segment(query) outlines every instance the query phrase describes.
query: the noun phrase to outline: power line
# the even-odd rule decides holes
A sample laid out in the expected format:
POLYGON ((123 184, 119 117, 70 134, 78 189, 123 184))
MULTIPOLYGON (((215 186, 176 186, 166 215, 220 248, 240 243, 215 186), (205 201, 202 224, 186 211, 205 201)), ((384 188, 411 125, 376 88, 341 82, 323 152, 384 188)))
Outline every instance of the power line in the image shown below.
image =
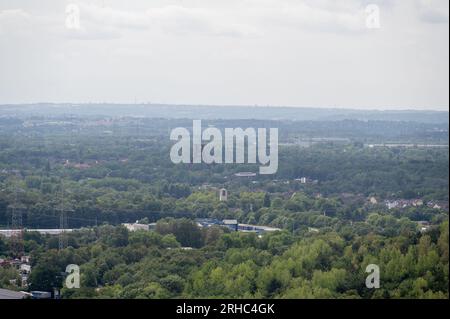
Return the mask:
POLYGON ((65 231, 68 226, 66 211, 65 205, 64 200, 65 202, 64 193, 64 188, 63 181, 61 181, 60 200, 60 204, 58 209, 60 213, 59 220, 60 220, 59 225, 59 227, 61 231, 59 234, 59 250, 62 250, 67 247, 67 237, 65 233, 65 231))
POLYGON ((11 240, 11 247, 12 253, 14 257, 20 257, 24 255, 23 236, 23 223, 22 216, 23 208, 18 206, 18 195, 19 189, 17 185, 15 185, 14 196, 14 200, 13 205, 9 207, 11 210, 11 229, 13 230, 11 240))

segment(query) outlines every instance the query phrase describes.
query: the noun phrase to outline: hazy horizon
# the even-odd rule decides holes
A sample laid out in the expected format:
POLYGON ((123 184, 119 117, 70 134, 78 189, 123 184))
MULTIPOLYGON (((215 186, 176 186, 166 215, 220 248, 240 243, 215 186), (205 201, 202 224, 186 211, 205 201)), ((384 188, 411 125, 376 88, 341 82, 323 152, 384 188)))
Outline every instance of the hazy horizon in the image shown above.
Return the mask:
POLYGON ((19 103, 0 103, 0 107, 9 106, 22 106, 45 105, 61 106, 74 105, 78 106, 101 105, 110 105, 123 106, 127 105, 131 106, 165 106, 169 107, 173 106, 180 107, 216 107, 249 108, 277 108, 300 109, 314 109, 327 110, 350 111, 377 112, 443 112, 450 113, 450 107, 434 108, 428 108, 424 107, 422 108, 394 107, 364 108, 340 106, 314 106, 280 105, 261 105, 255 104, 251 105, 237 104, 230 105, 220 104, 193 104, 183 103, 179 104, 173 103, 143 102, 130 102, 126 103, 114 102, 80 102, 82 103, 74 102, 41 102, 19 103))

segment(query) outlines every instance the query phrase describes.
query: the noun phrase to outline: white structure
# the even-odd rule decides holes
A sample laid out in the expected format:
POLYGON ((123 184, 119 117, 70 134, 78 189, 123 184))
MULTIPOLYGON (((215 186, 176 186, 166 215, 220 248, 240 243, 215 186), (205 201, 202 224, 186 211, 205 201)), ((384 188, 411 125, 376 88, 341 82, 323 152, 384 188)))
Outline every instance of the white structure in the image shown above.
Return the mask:
MULTIPOLYGON (((25 229, 22 231, 27 232, 37 232, 43 235, 58 235, 63 232, 71 232, 74 230, 72 229, 25 229)), ((2 235, 5 237, 10 237, 20 232, 20 230, 16 229, 0 229, 0 235, 2 235)))
POLYGON ((147 232, 149 229, 149 225, 147 224, 139 224, 137 220, 135 223, 123 223, 122 225, 127 228, 128 232, 129 231, 146 230, 147 232))
POLYGON ((399 205, 398 201, 386 201, 385 203, 388 209, 390 210, 398 207, 399 205))
POLYGON ((26 256, 21 256, 21 262, 24 263, 28 263, 26 264, 30 263, 30 256, 24 255, 26 256))
POLYGON ((248 232, 263 233, 270 232, 281 231, 281 229, 272 227, 255 225, 245 224, 238 224, 238 228, 237 230, 241 232, 248 232))
POLYGON ((253 177, 257 176, 257 174, 252 172, 239 172, 235 174, 233 174, 237 177, 253 177))
POLYGON ((417 207, 422 206, 424 205, 423 200, 419 199, 416 199, 418 200, 414 200, 412 203, 412 206, 417 207))
POLYGON ((0 299, 23 299, 27 297, 27 294, 23 292, 19 292, 0 288, 0 299))
POLYGON ((429 222, 427 221, 418 221, 417 224, 418 222, 419 229, 421 233, 423 233, 427 232, 430 228, 431 226, 429 222))
POLYGON ((28 274, 31 272, 31 266, 26 264, 21 264, 20 267, 20 269, 19 269, 21 273, 28 274))
POLYGON ((296 178, 295 181, 300 182, 302 184, 307 184, 308 180, 307 177, 303 177, 299 178, 296 178))
POLYGON ((234 231, 237 231, 238 229, 238 221, 234 219, 226 219, 222 221, 224 226, 225 226, 234 231))
POLYGON ((228 191, 226 189, 222 188, 223 189, 220 189, 219 199, 222 203, 222 201, 227 201, 228 197, 228 191))

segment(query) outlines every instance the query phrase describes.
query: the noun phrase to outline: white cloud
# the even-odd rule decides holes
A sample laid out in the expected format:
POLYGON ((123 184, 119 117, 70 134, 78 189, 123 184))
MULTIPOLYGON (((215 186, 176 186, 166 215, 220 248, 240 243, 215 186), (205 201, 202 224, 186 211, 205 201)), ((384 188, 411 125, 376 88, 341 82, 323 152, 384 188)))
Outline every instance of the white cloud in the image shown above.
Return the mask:
POLYGON ((27 20, 30 16, 27 12, 21 9, 12 9, 8 10, 0 10, 0 20, 2 24, 3 25, 12 22, 16 23, 22 20, 27 20))
POLYGON ((449 19, 449 0, 417 0, 418 8, 418 13, 422 21, 430 23, 447 23, 448 25, 449 19))
POLYGON ((364 10, 360 8, 352 8, 352 10, 346 10, 337 12, 332 10, 326 10, 320 7, 299 2, 296 6, 286 6, 269 9, 260 10, 260 18, 279 26, 299 28, 302 29, 306 28, 312 31, 332 32, 351 31, 365 31, 365 19, 364 10))
POLYGON ((138 31, 159 30, 166 33, 185 35, 196 34, 214 36, 241 36, 256 35, 256 29, 248 25, 234 21, 231 16, 225 15, 219 11, 208 8, 195 8, 172 5, 161 7, 152 8, 145 11, 126 11, 114 9, 110 7, 103 7, 92 4, 82 4, 80 6, 82 32, 77 32, 81 35, 86 35, 90 32, 103 33, 107 36, 115 30, 115 37, 119 33, 124 33, 130 31, 138 31))
POLYGON ((31 16, 25 11, 21 9, 11 9, 9 10, 0 10, 0 36, 3 32, 3 34, 21 31, 29 24, 31 16))
POLYGON ((80 2, 81 21, 82 31, 70 33, 80 38, 89 37, 90 31, 95 35, 117 38, 121 34, 130 31, 138 31, 159 30, 165 33, 184 35, 227 36, 234 37, 260 36, 268 29, 275 27, 308 29, 312 31, 331 32, 359 32, 366 31, 364 6, 357 0, 339 1, 322 0, 318 1, 267 0, 261 3, 257 1, 244 1, 234 6, 226 7, 216 7, 205 5, 201 7, 174 5, 167 5, 139 11, 113 9, 112 7, 104 7, 91 3, 80 2))

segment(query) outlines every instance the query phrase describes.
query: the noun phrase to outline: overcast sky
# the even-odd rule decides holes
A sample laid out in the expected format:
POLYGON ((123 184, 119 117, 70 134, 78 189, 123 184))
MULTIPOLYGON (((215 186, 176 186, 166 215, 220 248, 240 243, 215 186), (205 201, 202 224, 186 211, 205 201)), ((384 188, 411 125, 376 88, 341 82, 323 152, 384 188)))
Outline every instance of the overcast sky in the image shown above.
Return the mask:
POLYGON ((0 104, 46 102, 143 102, 189 104, 256 105, 390 109, 448 109, 449 93, 449 0, 134 0, 130 1, 106 0, 65 1, 61 0, 0 0, 0 104), (69 3, 76 4, 79 11, 79 27, 73 10, 65 14, 69 3), (376 28, 376 12, 370 4, 379 5, 380 28, 376 28))

